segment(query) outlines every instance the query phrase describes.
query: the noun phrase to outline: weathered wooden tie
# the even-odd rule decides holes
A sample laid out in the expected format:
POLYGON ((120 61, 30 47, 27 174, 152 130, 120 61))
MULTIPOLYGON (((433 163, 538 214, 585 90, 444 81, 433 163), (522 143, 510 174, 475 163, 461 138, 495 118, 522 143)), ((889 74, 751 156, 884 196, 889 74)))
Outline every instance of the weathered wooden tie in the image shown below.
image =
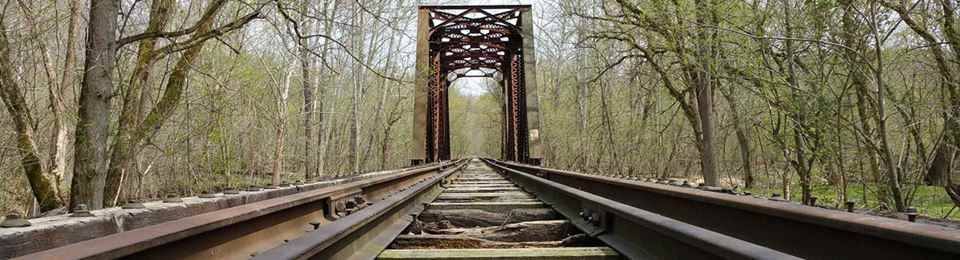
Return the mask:
POLYGON ((448 180, 443 191, 434 202, 427 204, 427 209, 416 217, 416 221, 385 250, 377 259, 579 259, 622 259, 618 253, 584 234, 568 220, 532 195, 520 189, 508 180, 485 165, 474 162, 462 172, 448 180))

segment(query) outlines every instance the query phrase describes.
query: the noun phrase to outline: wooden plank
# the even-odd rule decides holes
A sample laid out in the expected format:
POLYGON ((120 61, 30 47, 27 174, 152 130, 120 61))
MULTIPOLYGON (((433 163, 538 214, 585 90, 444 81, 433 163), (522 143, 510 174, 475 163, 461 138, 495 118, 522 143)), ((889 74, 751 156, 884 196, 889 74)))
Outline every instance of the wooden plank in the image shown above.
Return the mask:
POLYGON ((451 202, 435 202, 429 204, 429 209, 443 210, 452 209, 480 209, 493 212, 507 212, 512 209, 535 208, 543 208, 548 206, 542 202, 465 202, 461 203, 451 202))

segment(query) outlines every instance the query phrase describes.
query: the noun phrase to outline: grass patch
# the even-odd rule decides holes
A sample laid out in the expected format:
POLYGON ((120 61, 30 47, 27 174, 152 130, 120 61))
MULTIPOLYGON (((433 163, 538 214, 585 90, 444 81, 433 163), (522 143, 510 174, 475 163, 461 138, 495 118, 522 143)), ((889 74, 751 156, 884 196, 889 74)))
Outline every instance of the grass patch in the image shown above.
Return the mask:
MULTIPOLYGON (((933 218, 943 218, 955 205, 942 187, 920 185, 906 192, 912 192, 905 195, 911 196, 908 206, 915 207, 920 214, 933 218)), ((883 207, 876 194, 878 189, 875 184, 862 185, 858 184, 851 184, 846 189, 847 199, 856 202, 857 208, 863 208, 875 211, 881 211, 883 207)), ((844 201, 838 201, 839 187, 833 187, 829 185, 813 185, 812 190, 812 195, 817 198, 817 204, 842 209, 844 201)), ((768 197, 775 193, 782 195, 782 191, 779 187, 767 186, 760 186, 745 190, 768 197)), ((791 193, 790 201, 800 202, 802 198, 800 184, 793 184, 790 189, 791 193)), ((960 209, 955 209, 948 219, 960 221, 960 209)), ((885 207, 892 211, 893 205, 885 207)))

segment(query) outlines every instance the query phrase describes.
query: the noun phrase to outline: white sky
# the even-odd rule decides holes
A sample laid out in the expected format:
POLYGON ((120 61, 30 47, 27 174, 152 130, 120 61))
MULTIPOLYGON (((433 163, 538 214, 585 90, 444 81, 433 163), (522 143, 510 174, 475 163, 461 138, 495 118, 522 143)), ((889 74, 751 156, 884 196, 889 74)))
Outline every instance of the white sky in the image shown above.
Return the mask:
POLYGON ((462 79, 455 80, 452 86, 453 87, 458 89, 461 95, 472 96, 478 96, 482 95, 487 92, 487 90, 484 84, 484 81, 489 79, 479 78, 466 78, 462 79))

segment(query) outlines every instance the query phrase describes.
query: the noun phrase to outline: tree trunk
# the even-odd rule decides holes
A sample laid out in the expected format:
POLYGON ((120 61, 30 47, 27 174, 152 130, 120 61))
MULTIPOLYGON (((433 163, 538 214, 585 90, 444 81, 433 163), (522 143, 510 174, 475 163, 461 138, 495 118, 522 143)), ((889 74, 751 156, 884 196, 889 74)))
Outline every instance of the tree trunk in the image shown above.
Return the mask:
MULTIPOLYGON (((304 98, 303 108, 304 144, 304 178, 307 180, 313 179, 316 174, 316 156, 312 150, 314 145, 313 124, 314 111, 316 106, 314 93, 316 88, 312 81, 310 73, 312 61, 309 54, 309 39, 298 39, 299 47, 299 57, 301 70, 303 94, 304 98)), ((312 34, 312 28, 306 19, 308 10, 308 0, 301 0, 300 7, 301 19, 300 27, 302 36, 312 34)))
MULTIPOLYGON (((716 170, 714 146, 714 129, 712 87, 713 82, 712 77, 713 57, 712 42, 708 32, 705 28, 698 29, 697 55, 700 64, 697 68, 695 76, 696 95, 702 140, 700 149, 701 153, 701 167, 705 185, 714 186, 720 186, 720 181, 719 175, 716 170)), ((713 5, 711 0, 695 0, 697 12, 697 21, 701 24, 707 24, 713 11, 713 5)))
POLYGON ((61 80, 59 87, 60 92, 56 101, 53 105, 55 117, 54 127, 56 131, 52 145, 54 157, 51 168, 54 172, 61 180, 65 180, 68 176, 72 176, 72 169, 67 167, 69 155, 68 153, 72 144, 69 140, 69 134, 70 128, 67 124, 67 114, 66 101, 62 94, 74 89, 76 74, 75 66, 76 68, 78 42, 83 37, 77 37, 81 28, 81 21, 82 15, 79 11, 82 9, 80 0, 72 0, 69 4, 69 18, 67 36, 61 80))
POLYGON ((754 183, 754 178, 752 164, 752 153, 750 145, 750 131, 749 126, 745 126, 737 103, 733 96, 733 86, 730 90, 724 91, 722 87, 720 90, 721 94, 728 104, 732 118, 741 159, 741 166, 743 169, 743 176, 744 188, 752 188, 754 183))
MULTIPOLYGON (((361 58, 354 61, 352 67, 353 77, 353 89, 351 101, 351 116, 350 139, 350 162, 352 166, 351 173, 355 174, 359 173, 361 168, 360 161, 360 130, 361 126, 359 117, 360 109, 362 82, 362 78, 363 74, 359 63, 364 59, 361 58)), ((362 17, 363 13, 360 9, 360 3, 356 1, 353 12, 353 24, 356 28, 352 37, 352 48, 355 53, 360 53, 363 49, 364 44, 362 27, 363 22, 362 17)))
MULTIPOLYGON (((316 105, 318 113, 318 129, 317 133, 318 143, 318 148, 316 156, 317 161, 316 166, 316 173, 318 177, 325 177, 325 168, 327 145, 328 145, 327 138, 329 134, 326 128, 327 120, 327 114, 324 109, 324 100, 326 93, 325 86, 317 82, 316 86, 318 93, 316 100, 316 105)), ((321 10, 324 20, 324 35, 331 35, 333 25, 332 20, 328 18, 328 6, 331 1, 324 0, 322 10, 321 10)), ((320 59, 324 61, 327 57, 329 40, 324 38, 322 43, 320 59)), ((320 66, 320 72, 316 78, 319 80, 327 76, 325 73, 326 66, 320 66)), ((336 8, 334 1, 334 11, 336 8)))
POLYGON ((67 51, 62 78, 60 84, 54 84, 54 64, 50 56, 51 50, 42 36, 43 32, 36 20, 37 16, 29 5, 22 0, 17 1, 27 23, 32 40, 39 48, 39 54, 45 75, 48 81, 47 89, 49 94, 50 110, 53 120, 53 129, 49 143, 50 152, 45 171, 52 171, 51 174, 57 178, 53 182, 57 197, 61 196, 59 188, 59 182, 65 175, 67 158, 68 132, 65 100, 63 94, 68 86, 72 86, 74 73, 71 69, 74 65, 75 61, 74 49, 76 40, 74 29, 79 17, 79 3, 70 2, 70 19, 68 27, 67 51))
POLYGON ((874 16, 873 32, 874 34, 874 48, 877 61, 877 65, 875 71, 875 80, 877 85, 876 110, 875 122, 877 127, 880 143, 879 151, 886 173, 888 187, 891 191, 897 212, 904 212, 906 209, 906 202, 902 193, 902 188, 900 184, 900 178, 899 169, 894 166, 893 157, 888 139, 885 108, 885 102, 884 83, 882 75, 884 69, 881 48, 882 48, 879 29, 880 25, 875 22, 880 19, 876 12, 875 6, 871 6, 874 16))
MULTIPOLYGON (((800 181, 802 200, 802 204, 808 204, 812 196, 811 183, 811 166, 808 162, 806 151, 806 140, 804 136, 806 132, 806 104, 805 100, 799 92, 800 85, 795 66, 795 58, 794 41, 790 39, 785 41, 785 50, 786 54, 783 62, 786 64, 787 79, 791 93, 791 97, 793 104, 793 110, 791 113, 791 118, 793 129, 794 149, 795 157, 791 163, 794 167, 798 175, 800 181)), ((784 0, 783 5, 785 29, 787 37, 794 37, 793 32, 793 27, 791 18, 792 14, 789 0, 784 0)))
MULTIPOLYGON (((138 128, 143 116, 142 112, 145 102, 151 101, 142 99, 150 77, 151 68, 156 54, 154 50, 157 40, 156 38, 140 40, 138 47, 137 61, 125 92, 118 125, 117 136, 114 140, 109 168, 106 183, 107 194, 111 194, 114 197, 104 198, 105 206, 112 206, 115 202, 121 185, 120 180, 130 178, 122 175, 131 174, 134 170, 132 166, 133 158, 136 158, 134 130, 138 128)), ((174 0, 163 0, 152 3, 148 26, 144 32, 148 33, 160 32, 164 30, 173 8, 174 0)))
MULTIPOLYGON (((944 35, 948 37, 948 41, 941 41, 935 38, 926 26, 917 22, 904 2, 884 1, 878 1, 879 4, 896 12, 902 21, 926 43, 936 65, 937 70, 941 77, 941 86, 945 93, 945 112, 942 113, 944 122, 940 140, 935 148, 935 154, 926 174, 930 176, 949 176, 956 153, 956 146, 960 141, 960 122, 957 121, 960 117, 960 88, 942 48, 942 42, 947 42, 955 50, 960 49, 960 44, 954 23, 955 15, 953 1, 940 1, 944 16, 943 23, 944 35)), ((960 57, 960 53, 954 51, 955 57, 960 57)))
POLYGON ((79 102, 79 115, 75 133, 74 176, 72 180, 70 208, 74 208, 79 204, 85 204, 94 210, 103 207, 103 195, 104 179, 108 166, 108 140, 111 111, 110 102, 114 94, 112 78, 116 49, 117 14, 119 13, 119 1, 91 1, 90 4, 85 55, 84 75, 82 81, 79 102))
MULTIPOLYGON (((110 162, 111 167, 106 178, 103 201, 105 206, 117 203, 125 173, 123 165, 128 165, 143 148, 143 141, 153 136, 161 129, 163 125, 174 113, 186 89, 186 82, 190 72, 199 58, 206 40, 226 33, 241 27, 259 16, 259 10, 243 16, 222 27, 213 30, 212 28, 218 14, 223 8, 227 0, 218 0, 209 4, 200 19, 196 23, 196 32, 186 41, 187 45, 182 46, 184 50, 177 61, 171 69, 162 96, 158 102, 143 118, 142 122, 136 123, 135 127, 127 128, 125 132, 118 132, 118 136, 130 135, 116 145, 126 151, 117 152, 114 147, 114 154, 118 157, 111 157, 110 162)), ((137 110, 143 109, 141 105, 137 110)))
POLYGON ((282 172, 284 168, 283 163, 283 153, 285 141, 285 133, 287 120, 287 103, 290 86, 290 79, 292 75, 292 70, 286 76, 279 92, 278 91, 277 109, 276 140, 272 176, 272 185, 276 186, 280 185, 282 172))
POLYGON ((17 148, 21 157, 21 163, 39 207, 40 211, 47 211, 61 207, 63 203, 56 194, 55 184, 46 176, 45 170, 36 147, 35 138, 35 124, 25 98, 22 94, 12 71, 13 65, 10 59, 9 41, 6 34, 7 30, 4 20, 0 18, 0 95, 14 123, 14 127, 17 134, 17 148))
MULTIPOLYGON (((583 151, 588 151, 587 134, 589 109, 588 104, 588 85, 583 78, 582 80, 578 72, 576 80, 577 84, 577 137, 576 141, 579 148, 584 149, 583 151)), ((582 171, 586 169, 588 158, 587 159, 588 152, 581 153, 576 153, 576 157, 575 164, 578 170, 582 171)), ((582 64, 579 61, 578 64, 582 64)))

